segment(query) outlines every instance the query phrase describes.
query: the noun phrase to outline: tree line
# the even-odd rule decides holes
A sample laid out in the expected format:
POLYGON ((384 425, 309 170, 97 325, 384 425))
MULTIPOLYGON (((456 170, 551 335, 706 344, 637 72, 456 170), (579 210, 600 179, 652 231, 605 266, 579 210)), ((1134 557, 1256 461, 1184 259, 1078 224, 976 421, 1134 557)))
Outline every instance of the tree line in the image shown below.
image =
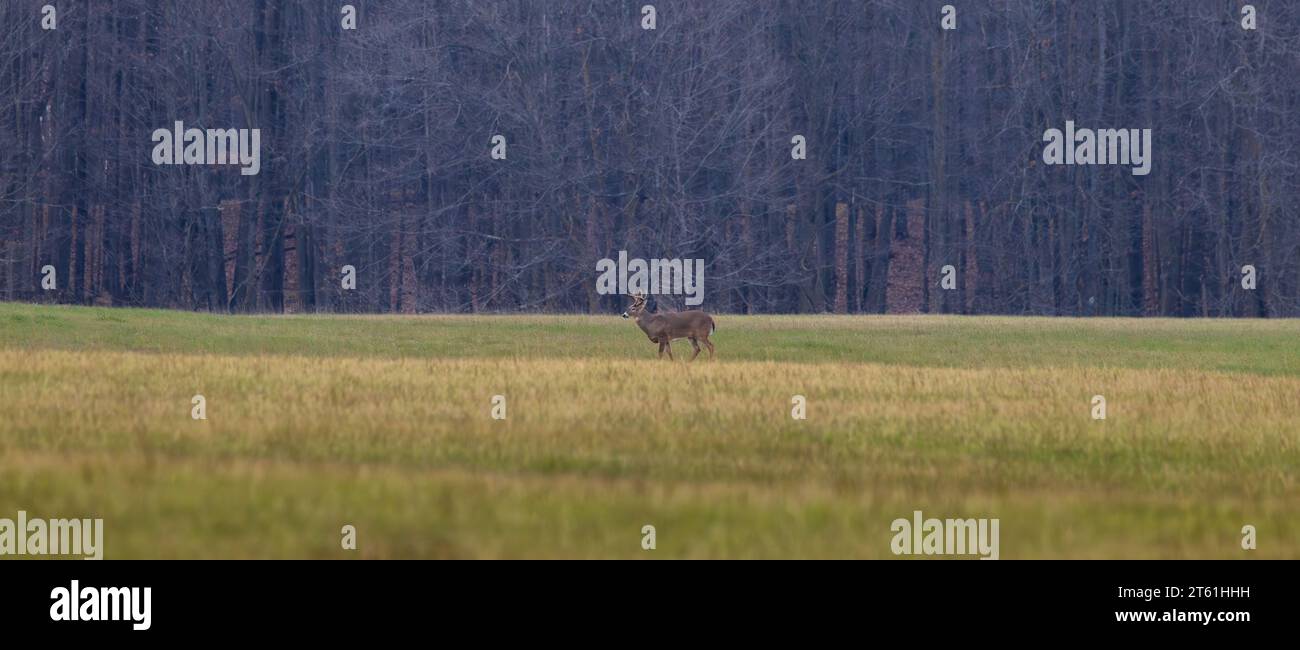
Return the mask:
POLYGON ((343 3, 315 0, 108 0, 87 3, 18 1, 0 4, 0 295, 10 300, 247 312, 615 312, 626 299, 596 293, 596 261, 619 255, 705 259, 705 309, 726 312, 911 312, 1076 315, 1300 316, 1300 119, 1300 4, 1256 1, 1257 29, 1244 29, 1238 0, 995 0, 955 2, 955 29, 942 29, 940 3, 905 0, 477 0, 356 2, 356 29, 343 29, 343 3), (1128 167, 1044 165, 1044 133, 1069 121, 1096 128, 1152 129, 1151 173, 1138 177, 1128 167), (178 122, 201 129, 260 129, 260 172, 244 176, 238 166, 154 165, 150 133, 178 122), (57 29, 39 24, 45 3, 58 8, 57 29), (504 137, 505 159, 490 156, 497 135, 504 137), (645 29, 645 4, 655 6, 655 29, 645 29), (793 157, 795 135, 806 141, 806 158, 793 157), (45 268, 54 269, 55 289, 42 287, 45 268), (356 288, 340 281, 350 266, 356 288))

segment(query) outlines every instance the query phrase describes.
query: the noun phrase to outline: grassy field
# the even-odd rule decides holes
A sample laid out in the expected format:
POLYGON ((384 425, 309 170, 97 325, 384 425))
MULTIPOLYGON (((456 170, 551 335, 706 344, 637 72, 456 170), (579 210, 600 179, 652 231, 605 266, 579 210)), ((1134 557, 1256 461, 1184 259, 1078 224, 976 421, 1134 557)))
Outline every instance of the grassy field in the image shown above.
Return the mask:
POLYGON ((853 316, 717 317, 717 361, 685 364, 689 344, 675 345, 678 362, 656 361, 655 347, 630 323, 614 316, 245 316, 0 304, 0 516, 103 517, 106 558, 493 558, 608 557, 647 558, 890 558, 890 523, 919 509, 928 517, 999 517, 1001 558, 1300 558, 1300 321, 1246 321, 853 316), (640 529, 647 523, 657 528, 657 550, 642 551, 640 529), (357 551, 340 549, 340 527, 357 526, 357 551), (1092 420, 1090 399, 1098 393, 1107 398, 1107 420, 1092 420), (1241 550, 1241 527, 1258 528, 1258 550, 1241 550), (191 396, 205 395, 208 420, 191 420, 191 396), (791 396, 807 396, 807 420, 791 419, 791 396), (492 395, 507 396, 507 419, 490 418, 492 395))

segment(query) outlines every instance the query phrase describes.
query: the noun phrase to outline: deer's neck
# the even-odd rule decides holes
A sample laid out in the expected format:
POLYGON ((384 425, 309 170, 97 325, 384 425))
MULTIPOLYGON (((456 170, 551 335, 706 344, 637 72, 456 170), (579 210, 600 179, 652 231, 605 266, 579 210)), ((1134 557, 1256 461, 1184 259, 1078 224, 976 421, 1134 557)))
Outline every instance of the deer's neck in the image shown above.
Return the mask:
POLYGON ((652 327, 652 319, 653 315, 647 312, 643 312, 637 316, 636 321, 639 327, 649 336, 653 337, 655 333, 654 329, 658 329, 652 327))

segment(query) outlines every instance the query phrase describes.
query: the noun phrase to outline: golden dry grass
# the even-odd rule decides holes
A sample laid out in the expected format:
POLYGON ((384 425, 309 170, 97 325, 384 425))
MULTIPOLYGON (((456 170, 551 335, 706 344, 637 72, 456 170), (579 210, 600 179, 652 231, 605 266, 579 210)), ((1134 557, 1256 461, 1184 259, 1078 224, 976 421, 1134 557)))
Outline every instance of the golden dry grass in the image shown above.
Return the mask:
POLYGON ((0 518, 23 508, 36 516, 103 516, 107 557, 891 557, 889 522, 917 510, 936 517, 998 517, 1003 558, 1085 557, 1300 557, 1300 378, 1289 372, 1293 359, 1268 353, 1296 324, 1248 323, 1234 329, 1188 321, 1137 322, 1114 331, 1128 336, 1134 354, 1085 357, 1114 324, 1060 320, 792 317, 720 317, 718 363, 656 363, 652 347, 620 320, 586 317, 244 318, 3 306, 24 317, 0 353, 0 518), (952 347, 964 368, 927 356, 914 366, 878 351, 875 363, 845 359, 861 346, 915 345, 920 339, 952 347), (389 332, 389 340, 341 345, 327 334, 332 325, 350 333, 354 322, 389 332), (545 332, 544 339, 589 341, 592 352, 562 358, 519 331, 545 332), (165 319, 154 346, 128 344, 146 334, 102 332, 152 318, 165 319), (743 359, 746 340, 773 345, 780 360, 743 359), (33 326, 44 314, 71 322, 60 336, 33 326), (1259 550, 1242 551, 1240 529, 1247 523, 1259 529, 1259 550), (647 554, 639 544, 642 524, 656 525, 658 549, 647 554), (1096 393, 1108 397, 1108 418, 1092 421, 1089 400, 1096 393), (341 550, 339 528, 358 526, 358 551, 341 550), (246 351, 207 347, 242 329, 246 351), (490 399, 498 393, 507 397, 507 420, 492 420, 490 399), (206 396, 208 421, 190 419, 192 395, 206 396), (808 397, 808 420, 789 417, 794 394, 808 397), (1201 358, 1179 354, 1178 344, 1189 339, 1204 344, 1201 358), (982 350, 960 350, 962 339, 997 343, 982 350), (425 356, 408 349, 451 349, 458 352, 425 356), (810 362, 785 360, 805 348, 810 362), (192 325, 192 339, 168 338, 192 325), (1254 363, 1260 372, 1223 371, 1254 363))

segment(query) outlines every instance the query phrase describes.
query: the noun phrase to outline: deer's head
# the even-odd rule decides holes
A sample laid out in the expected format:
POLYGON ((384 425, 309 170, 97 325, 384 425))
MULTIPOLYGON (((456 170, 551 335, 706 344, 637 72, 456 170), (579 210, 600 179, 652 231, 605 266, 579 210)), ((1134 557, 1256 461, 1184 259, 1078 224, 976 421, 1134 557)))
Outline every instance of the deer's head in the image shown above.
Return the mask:
POLYGON ((627 309, 622 314, 622 318, 637 318, 644 311, 646 303, 646 298, 640 293, 632 295, 632 302, 627 309))

